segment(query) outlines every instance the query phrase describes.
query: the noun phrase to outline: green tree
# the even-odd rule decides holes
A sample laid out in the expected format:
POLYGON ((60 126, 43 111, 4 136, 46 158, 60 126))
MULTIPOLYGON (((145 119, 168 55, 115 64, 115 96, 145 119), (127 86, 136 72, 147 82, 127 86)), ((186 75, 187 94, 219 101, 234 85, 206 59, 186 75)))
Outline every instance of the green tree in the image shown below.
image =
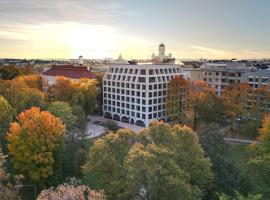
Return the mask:
POLYGON ((210 159, 204 157, 204 152, 198 142, 198 139, 195 133, 189 128, 177 125, 172 127, 163 123, 155 122, 150 124, 149 128, 144 130, 141 134, 139 141, 140 143, 135 144, 130 151, 126 159, 127 177, 126 183, 127 187, 128 197, 136 196, 142 199, 152 200, 161 199, 200 199, 206 190, 211 184, 212 176, 210 159))
POLYGON ((119 128, 116 122, 112 120, 108 120, 105 122, 105 126, 108 132, 109 131, 113 131, 113 132, 118 130, 119 128))
POLYGON ((200 136, 200 142, 207 156, 210 158, 213 165, 212 168, 214 176, 213 184, 211 189, 206 195, 208 199, 217 199, 217 193, 224 193, 231 196, 235 194, 235 190, 237 190, 244 194, 251 190, 251 185, 248 174, 248 169, 246 163, 242 163, 238 156, 237 152, 233 149, 231 145, 227 144, 224 140, 224 135, 218 131, 219 127, 214 124, 209 124, 205 129, 201 131, 200 136))
POLYGON ((60 118, 63 124, 66 126, 67 130, 73 130, 75 127, 78 120, 78 119, 73 113, 73 111, 68 102, 64 102, 56 101, 52 103, 48 106, 48 111, 55 116, 60 118))
POLYGON ((200 199, 211 183, 212 177, 210 160, 204 156, 204 152, 199 143, 196 135, 190 128, 178 126, 171 127, 161 122, 150 123, 150 127, 141 131, 137 137, 132 131, 125 129, 120 129, 115 133, 111 132, 95 142, 88 155, 87 162, 83 167, 83 172, 85 180, 90 186, 96 189, 103 188, 108 196, 108 199, 145 199, 149 200, 162 199, 200 199))
POLYGON ((83 167, 83 171, 85 183, 91 187, 89 188, 98 189, 96 190, 104 189, 105 192, 109 199, 118 199, 118 196, 126 190, 123 184, 126 177, 126 174, 124 166, 124 161, 132 145, 135 138, 135 133, 127 129, 121 129, 114 133, 111 132, 100 139, 96 140, 91 148, 87 157, 87 163, 83 167))
POLYGON ((78 105, 73 105, 72 107, 72 111, 73 115, 77 116, 76 117, 76 121, 75 123, 76 127, 82 130, 84 130, 86 125, 86 116, 84 111, 82 107, 78 105))
POLYGON ((262 128, 258 131, 260 132, 259 141, 263 144, 257 144, 249 146, 252 153, 252 156, 249 162, 251 169, 254 185, 254 191, 258 193, 262 194, 264 199, 269 199, 270 197, 270 179, 268 178, 270 175, 270 116, 266 115, 263 120, 262 124, 262 128))
POLYGON ((8 129, 9 125, 12 121, 14 117, 15 113, 15 111, 10 105, 4 97, 0 96, 0 146, 1 144, 4 149, 4 152, 6 152, 6 143, 5 136, 8 129))
POLYGON ((74 173, 76 177, 80 177, 82 175, 81 171, 81 167, 86 163, 87 153, 87 151, 85 149, 81 148, 77 150, 74 156, 74 173))
POLYGON ((262 195, 258 194, 253 195, 251 194, 247 195, 249 196, 245 196, 241 195, 237 190, 235 193, 235 196, 234 197, 230 197, 230 196, 224 194, 224 193, 219 196, 219 200, 260 200, 262 199, 262 195))
POLYGON ((42 186, 47 182, 56 182, 60 181, 62 175, 61 173, 63 166, 63 155, 65 143, 65 129, 59 118, 55 117, 46 111, 42 111, 38 108, 34 107, 18 115, 17 122, 11 124, 7 137, 9 154, 11 158, 11 163, 15 171, 24 175, 26 178, 31 180, 42 186))

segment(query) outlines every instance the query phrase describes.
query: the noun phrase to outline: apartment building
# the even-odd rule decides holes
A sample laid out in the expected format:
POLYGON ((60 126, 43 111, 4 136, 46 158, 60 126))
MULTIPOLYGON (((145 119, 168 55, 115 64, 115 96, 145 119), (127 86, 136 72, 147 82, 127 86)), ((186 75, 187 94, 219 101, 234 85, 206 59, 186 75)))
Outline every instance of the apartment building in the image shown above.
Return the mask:
POLYGON ((215 89, 217 95, 220 96, 223 90, 227 85, 234 84, 238 84, 245 81, 245 79, 246 73, 252 70, 251 68, 246 66, 244 63, 232 62, 225 62, 223 63, 204 63, 200 68, 196 69, 190 69, 190 78, 192 81, 199 80, 203 80, 205 81, 215 89))

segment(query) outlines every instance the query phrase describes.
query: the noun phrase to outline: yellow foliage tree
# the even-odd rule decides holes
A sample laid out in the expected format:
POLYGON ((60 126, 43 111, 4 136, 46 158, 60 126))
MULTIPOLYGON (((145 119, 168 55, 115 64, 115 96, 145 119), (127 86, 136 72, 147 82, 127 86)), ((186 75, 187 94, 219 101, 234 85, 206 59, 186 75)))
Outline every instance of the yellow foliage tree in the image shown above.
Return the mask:
POLYGON ((46 111, 40 111, 39 108, 34 107, 19 114, 17 118, 17 122, 11 124, 7 137, 9 154, 11 157, 11 162, 15 171, 19 173, 22 173, 25 177, 37 182, 42 182, 48 177, 53 174, 54 167, 56 164, 56 162, 61 162, 61 160, 55 160, 56 154, 62 151, 64 147, 65 128, 60 119, 55 117, 46 111))

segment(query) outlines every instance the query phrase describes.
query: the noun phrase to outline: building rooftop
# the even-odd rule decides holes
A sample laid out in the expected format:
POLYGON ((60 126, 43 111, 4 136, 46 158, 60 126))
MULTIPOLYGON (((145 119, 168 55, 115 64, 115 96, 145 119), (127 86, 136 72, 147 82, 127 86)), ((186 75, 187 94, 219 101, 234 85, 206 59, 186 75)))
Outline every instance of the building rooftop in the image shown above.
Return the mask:
POLYGON ((79 67, 72 65, 53 65, 50 69, 42 73, 42 75, 53 76, 63 76, 68 78, 77 79, 85 78, 94 79, 96 78, 96 76, 90 72, 87 68, 88 67, 79 67))

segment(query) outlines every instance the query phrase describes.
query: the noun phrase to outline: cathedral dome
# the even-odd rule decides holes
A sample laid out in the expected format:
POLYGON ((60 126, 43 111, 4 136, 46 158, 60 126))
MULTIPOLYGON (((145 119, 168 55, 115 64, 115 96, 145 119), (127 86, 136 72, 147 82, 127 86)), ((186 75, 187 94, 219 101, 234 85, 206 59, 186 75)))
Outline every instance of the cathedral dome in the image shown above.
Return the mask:
POLYGON ((164 47, 166 46, 162 43, 158 46, 160 47, 164 47))

